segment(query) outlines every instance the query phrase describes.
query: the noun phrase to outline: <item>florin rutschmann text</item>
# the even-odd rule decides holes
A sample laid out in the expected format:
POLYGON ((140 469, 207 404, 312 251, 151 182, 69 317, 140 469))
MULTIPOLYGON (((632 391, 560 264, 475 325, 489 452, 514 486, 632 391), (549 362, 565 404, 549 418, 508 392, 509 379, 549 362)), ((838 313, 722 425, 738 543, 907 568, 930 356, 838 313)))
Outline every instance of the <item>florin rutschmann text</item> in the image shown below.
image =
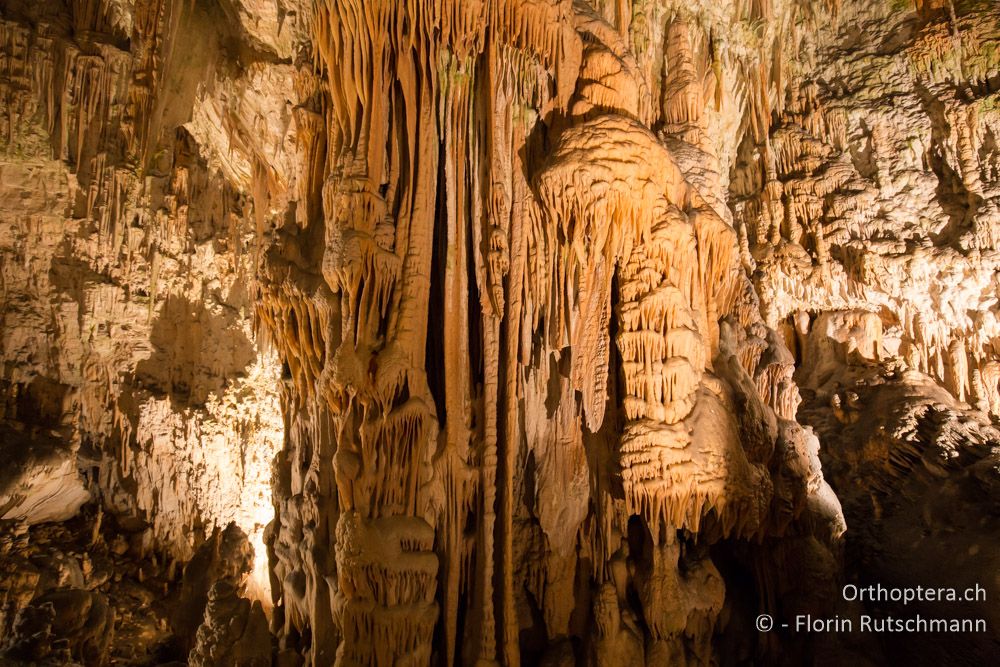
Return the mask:
MULTIPOLYGON (((807 632, 918 633, 986 633, 987 627, 985 618, 963 617, 935 617, 917 613, 911 616, 861 614, 855 618, 840 615, 820 616, 809 614, 799 614, 789 621, 776 623, 771 614, 759 614, 756 623, 757 629, 762 632, 769 632, 776 627, 797 632, 807 632)), ((845 602, 876 603, 894 603, 904 605, 915 603, 980 603, 986 601, 986 589, 978 584, 967 588, 937 587, 886 587, 879 584, 863 586, 848 583, 841 590, 845 602)))

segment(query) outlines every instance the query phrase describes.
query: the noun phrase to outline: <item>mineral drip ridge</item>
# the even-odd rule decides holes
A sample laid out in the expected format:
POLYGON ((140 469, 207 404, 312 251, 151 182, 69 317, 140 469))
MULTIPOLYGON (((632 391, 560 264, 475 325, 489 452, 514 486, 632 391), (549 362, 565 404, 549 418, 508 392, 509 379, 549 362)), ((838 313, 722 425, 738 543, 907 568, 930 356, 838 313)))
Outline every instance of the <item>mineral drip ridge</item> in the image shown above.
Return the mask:
POLYGON ((989 0, 4 0, 0 19, 0 461, 0 665, 237 667, 1000 664, 1000 8, 989 0))

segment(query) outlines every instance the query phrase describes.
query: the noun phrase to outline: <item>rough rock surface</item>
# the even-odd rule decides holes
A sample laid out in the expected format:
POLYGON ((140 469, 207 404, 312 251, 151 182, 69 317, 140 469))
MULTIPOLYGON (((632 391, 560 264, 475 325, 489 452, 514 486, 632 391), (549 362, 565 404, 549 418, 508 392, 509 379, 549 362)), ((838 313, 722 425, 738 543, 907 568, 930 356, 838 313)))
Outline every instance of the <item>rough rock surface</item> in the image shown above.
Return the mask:
MULTIPOLYGON (((183 562, 211 529, 235 521, 260 543, 271 512, 269 481, 272 456, 280 448, 279 363, 254 342, 250 278, 253 274, 254 227, 244 210, 251 205, 211 157, 211 147, 198 144, 200 104, 195 109, 199 67, 216 72, 218 88, 249 86, 243 73, 235 80, 224 77, 223 36, 213 30, 210 10, 158 4, 80 3, 72 5, 7 2, 0 15, 4 124, 0 169, 0 247, 2 278, 4 416, 16 474, 0 478, 0 509, 5 517, 34 522, 62 518, 45 498, 55 495, 71 515, 91 490, 111 510, 149 527, 151 545, 183 562)), ((248 95, 233 105, 253 103, 248 95)))
POLYGON ((59 664, 325 665, 524 664, 797 664, 810 660, 988 660, 1000 653, 996 615, 1000 389, 1000 7, 977 0, 10 0, 0 5, 0 441, 8 466, 0 475, 1 651, 7 659, 59 664), (835 614, 842 582, 987 587, 987 604, 960 612, 989 619, 990 633, 946 641, 757 632, 756 615, 835 614), (933 563, 960 552, 952 572, 933 563), (133 620, 126 600, 147 605, 133 620))

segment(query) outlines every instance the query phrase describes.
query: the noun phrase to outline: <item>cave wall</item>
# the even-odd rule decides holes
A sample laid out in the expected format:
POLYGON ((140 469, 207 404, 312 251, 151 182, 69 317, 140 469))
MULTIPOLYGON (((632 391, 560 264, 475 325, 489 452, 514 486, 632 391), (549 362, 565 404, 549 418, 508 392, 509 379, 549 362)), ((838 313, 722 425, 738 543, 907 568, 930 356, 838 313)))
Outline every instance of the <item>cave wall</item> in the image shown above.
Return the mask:
POLYGON ((68 518, 88 496, 97 497, 127 523, 146 529, 145 545, 183 563, 211 530, 235 520, 259 542, 272 511, 269 484, 273 454, 281 447, 280 361, 256 342, 252 285, 257 237, 250 210, 247 157, 233 146, 243 124, 280 124, 280 109, 259 104, 269 88, 259 82, 285 82, 281 69, 257 67, 240 72, 228 66, 232 39, 211 27, 222 15, 199 6, 145 2, 132 7, 114 3, 10 3, 3 6, 1 35, 4 118, 0 217, 3 263, 3 428, 29 444, 14 450, 16 466, 0 488, 3 518, 35 522, 52 518, 56 507, 68 518), (45 469, 64 470, 59 486, 46 483, 45 469), (242 95, 250 87, 261 96, 242 95))
MULTIPOLYGON (((251 594, 267 603, 277 659, 292 664, 663 664, 795 660, 843 648, 830 638, 757 633, 753 617, 828 610, 841 576, 844 529, 873 520, 873 504, 939 488, 912 473, 916 461, 962 454, 943 474, 984 523, 966 523, 969 548, 995 524, 992 416, 1000 411, 995 237, 1000 205, 999 10, 990 2, 824 0, 440 1, 255 0, 9 0, 0 9, 0 222, 2 438, 15 463, 0 479, 0 518, 33 524, 66 520, 92 500, 131 535, 130 556, 184 563, 231 549, 238 553, 215 589, 176 574, 166 586, 196 591, 198 612, 182 643, 196 665, 267 654, 259 613, 238 600, 251 571, 251 594), (972 427, 920 429, 929 406, 972 427), (221 536, 232 521, 250 538, 251 556, 221 536), (219 629, 228 613, 246 625, 231 638, 219 629), (898 421, 878 422, 887 404, 898 421)), ((873 544, 902 543, 903 502, 856 545, 866 559, 873 544)), ((965 567, 973 579, 992 565, 985 550, 965 567)), ((13 610, 35 593, 3 591, 13 610)))
POLYGON ((844 311, 846 331, 858 328, 874 348, 862 353, 872 359, 898 359, 906 368, 931 375, 955 397, 987 413, 998 414, 996 234, 999 198, 997 142, 998 38, 996 7, 980 2, 925 3, 916 11, 904 11, 890 3, 857 3, 841 12, 835 35, 804 35, 800 58, 814 66, 809 77, 791 84, 765 138, 745 137, 733 167, 732 200, 738 227, 746 236, 748 270, 752 270, 767 322, 806 334, 810 324, 802 318, 825 311, 844 311))

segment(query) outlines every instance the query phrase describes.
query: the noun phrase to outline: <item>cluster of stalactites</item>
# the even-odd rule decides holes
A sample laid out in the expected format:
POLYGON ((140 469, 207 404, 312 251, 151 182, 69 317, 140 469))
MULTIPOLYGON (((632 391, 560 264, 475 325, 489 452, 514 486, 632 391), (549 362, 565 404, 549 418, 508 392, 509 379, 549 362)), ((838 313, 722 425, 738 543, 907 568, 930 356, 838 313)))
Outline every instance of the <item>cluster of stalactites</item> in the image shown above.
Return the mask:
MULTIPOLYGON (((666 156, 653 135, 636 121, 620 116, 605 116, 581 123, 565 132, 547 167, 538 175, 537 184, 542 213, 536 223, 556 225, 556 234, 540 229, 535 238, 550 245, 543 254, 552 258, 545 266, 562 271, 567 289, 555 284, 555 299, 548 299, 546 293, 532 295, 531 302, 551 304, 552 317, 546 318, 546 325, 552 328, 547 338, 558 342, 564 331, 570 333, 566 343, 583 343, 593 354, 574 354, 574 377, 583 393, 588 427, 595 433, 602 422, 607 388, 592 381, 594 371, 607 368, 609 327, 593 330, 593 326, 608 323, 611 281, 615 266, 631 255, 631 247, 653 236, 653 220, 666 214, 668 198, 683 200, 683 178, 669 159, 647 160, 647 156, 666 156), (580 328, 577 332, 562 310, 578 304, 580 328), (626 164, 631 173, 620 174, 622 164, 626 164), (576 294, 576 284, 587 291, 576 294), (565 246, 558 243, 558 238, 565 239, 565 246)), ((685 266, 679 278, 690 292, 697 289, 694 263, 685 266)), ((548 291, 547 280, 533 284, 548 291)))
MULTIPOLYGON (((319 0, 315 6, 313 43, 320 63, 325 70, 334 115, 335 139, 330 149, 336 162, 344 151, 356 154, 366 149, 368 159, 378 155, 377 141, 394 110, 385 103, 386 92, 398 82, 406 95, 408 88, 417 93, 416 84, 429 85, 432 96, 447 86, 447 72, 440 67, 441 59, 453 57, 460 61, 484 52, 487 33, 496 44, 509 46, 535 56, 545 70, 566 72, 564 76, 556 77, 558 99, 564 104, 568 100, 579 64, 579 39, 572 28, 574 11, 571 0, 522 0, 514 2, 497 0, 475 0, 471 2, 414 0, 404 3, 381 0, 359 3, 336 0, 319 0)), ((383 165, 367 161, 368 170, 380 170, 383 165)), ((415 105, 416 99, 409 99, 407 105, 415 105)))
MULTIPOLYGON (((0 58, 0 71, 6 80, 4 106, 8 116, 2 132, 8 135, 22 131, 41 111, 51 143, 53 156, 70 164, 85 194, 85 215, 97 222, 111 262, 123 236, 127 201, 140 184, 134 173, 116 162, 120 150, 133 157, 138 152, 133 127, 142 126, 144 108, 131 84, 131 73, 137 65, 132 55, 105 43, 86 44, 85 49, 48 31, 32 32, 17 23, 0 22, 0 52, 7 57, 0 58), (42 109, 38 109, 38 100, 43 100, 42 109)), ((0 135, 9 142, 15 137, 0 135)))
MULTIPOLYGON (((449 373, 445 401, 449 409, 446 461, 430 462, 438 432, 437 416, 426 375, 425 344, 435 241, 437 207, 447 207, 447 227, 467 225, 467 179, 479 179, 479 167, 462 164, 479 138, 469 136, 476 123, 473 93, 489 85, 513 93, 514 112, 522 113, 526 104, 543 106, 568 97, 574 77, 560 77, 551 92, 535 72, 556 81, 554 70, 579 68, 571 2, 348 2, 329 0, 316 3, 313 42, 328 101, 325 174, 313 173, 311 183, 322 182, 322 213, 325 224, 322 276, 334 302, 325 332, 325 362, 316 384, 320 398, 330 405, 338 441, 333 463, 342 514, 337 524, 338 593, 332 609, 343 636, 342 659, 367 665, 404 660, 427 663, 435 624, 438 558, 444 558, 445 632, 453 652, 458 581, 467 586, 472 567, 463 531, 477 485, 466 466, 468 432, 463 433, 449 373), (446 544, 423 543, 420 558, 380 542, 388 520, 427 530, 435 512, 448 535, 446 544)), ((501 284, 509 268, 504 215, 497 218, 484 243, 492 285, 486 287, 499 316, 505 305, 501 284)), ((464 267, 459 264, 444 275, 446 291, 464 267)), ((319 138, 306 137, 303 153, 322 147, 319 138)), ((490 472, 483 493, 496 493, 490 472)), ((493 635, 489 619, 483 619, 484 633, 493 635)), ((443 342, 447 349, 454 332, 448 329, 443 342)), ((484 467, 497 466, 487 451, 484 467)), ((456 314, 447 312, 445 329, 456 314)))
POLYGON ((581 122, 563 133, 547 165, 537 177, 542 219, 556 225, 558 233, 538 234, 541 238, 565 238, 562 257, 566 275, 580 290, 573 302, 558 289, 556 303, 564 299, 580 309, 572 364, 586 364, 587 371, 571 374, 583 394, 586 422, 593 432, 602 422, 606 386, 595 387, 593 369, 607 367, 607 343, 594 331, 611 299, 611 274, 618 273, 618 333, 615 341, 622 360, 626 425, 621 448, 622 477, 630 512, 645 516, 653 526, 660 523, 697 530, 704 511, 720 511, 731 471, 707 471, 689 419, 702 392, 703 376, 718 347, 718 319, 731 310, 737 283, 732 269, 736 259, 735 233, 688 186, 664 145, 638 122, 612 114, 581 122))

